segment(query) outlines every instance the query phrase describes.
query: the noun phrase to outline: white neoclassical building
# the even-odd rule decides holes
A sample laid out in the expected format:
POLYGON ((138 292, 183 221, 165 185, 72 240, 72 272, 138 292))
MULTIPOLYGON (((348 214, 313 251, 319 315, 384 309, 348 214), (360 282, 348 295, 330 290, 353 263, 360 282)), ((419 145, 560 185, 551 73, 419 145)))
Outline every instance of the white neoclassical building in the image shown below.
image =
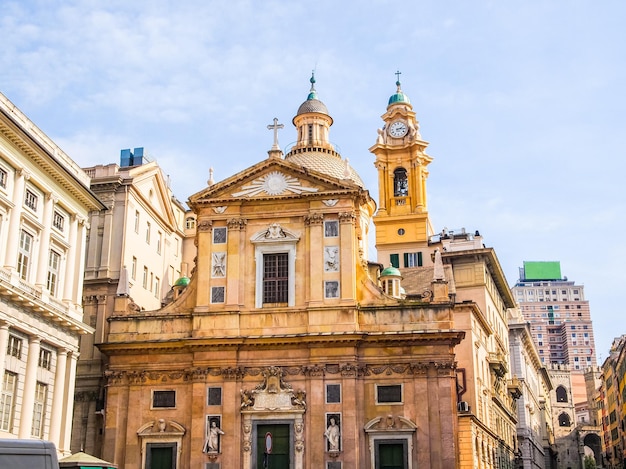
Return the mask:
POLYGON ((4 96, 0 94, 0 372, 0 438, 39 438, 54 441, 61 455, 68 454, 74 401, 74 384, 80 336, 93 333, 92 328, 83 323, 82 297, 85 247, 90 211, 100 211, 104 206, 89 188, 89 177, 63 151, 4 96))

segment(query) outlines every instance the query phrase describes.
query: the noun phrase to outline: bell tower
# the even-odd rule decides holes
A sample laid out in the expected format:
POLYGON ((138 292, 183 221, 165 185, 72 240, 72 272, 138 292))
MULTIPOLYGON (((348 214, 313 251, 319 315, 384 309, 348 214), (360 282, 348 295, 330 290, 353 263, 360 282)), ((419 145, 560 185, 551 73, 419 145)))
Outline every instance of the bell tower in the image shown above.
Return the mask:
POLYGON ((433 235, 427 208, 426 180, 428 176, 427 166, 433 159, 425 153, 428 143, 422 140, 419 130, 419 125, 408 96, 403 93, 399 79, 400 72, 397 72, 396 93, 390 97, 386 111, 382 116, 385 125, 379 130, 376 144, 369 149, 375 156, 375 165, 378 171, 379 197, 378 210, 374 218, 376 229, 376 246, 379 262, 396 267, 412 267, 431 262, 426 253, 429 235, 433 235), (399 262, 403 257, 404 263, 399 262))

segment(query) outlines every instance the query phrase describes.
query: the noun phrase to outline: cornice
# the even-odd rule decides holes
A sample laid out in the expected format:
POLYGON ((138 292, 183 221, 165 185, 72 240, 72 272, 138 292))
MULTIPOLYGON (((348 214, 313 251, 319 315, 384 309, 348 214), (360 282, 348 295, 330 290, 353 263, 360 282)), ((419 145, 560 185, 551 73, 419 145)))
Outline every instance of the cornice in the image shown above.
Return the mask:
MULTIPOLYGON (((457 365, 454 361, 441 360, 437 361, 424 361, 419 361, 373 364, 356 362, 350 363, 332 363, 283 367, 275 367, 281 369, 283 376, 299 376, 324 378, 330 376, 351 377, 360 378, 379 375, 426 376, 430 370, 435 371, 439 377, 446 376, 452 378, 457 365)), ((261 376, 268 367, 241 367, 193 367, 176 370, 132 370, 114 369, 105 371, 104 376, 110 385, 138 385, 156 382, 160 383, 171 382, 205 382, 212 378, 218 377, 230 381, 240 381, 246 378, 261 376)))
POLYGON ((465 332, 456 330, 438 330, 432 331, 420 330, 407 332, 357 332, 335 333, 295 334, 263 336, 232 336, 181 338, 162 341, 156 340, 144 340, 134 337, 132 341, 118 342, 109 342, 97 345, 100 350, 110 356, 131 354, 136 355, 148 353, 188 353, 211 349, 269 349, 279 347, 328 346, 338 344, 360 347, 367 345, 375 346, 380 345, 390 346, 399 345, 427 345, 443 344, 451 346, 458 345, 465 336, 465 332))

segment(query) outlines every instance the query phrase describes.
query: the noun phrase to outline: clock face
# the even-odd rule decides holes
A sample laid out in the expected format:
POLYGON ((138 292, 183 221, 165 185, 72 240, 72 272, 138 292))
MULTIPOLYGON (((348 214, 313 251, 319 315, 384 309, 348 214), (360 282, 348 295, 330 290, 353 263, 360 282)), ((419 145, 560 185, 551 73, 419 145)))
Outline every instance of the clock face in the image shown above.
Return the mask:
POLYGON ((388 131, 390 136, 399 138, 405 136, 408 130, 407 126, 404 122, 400 121, 396 121, 392 123, 391 123, 388 131))

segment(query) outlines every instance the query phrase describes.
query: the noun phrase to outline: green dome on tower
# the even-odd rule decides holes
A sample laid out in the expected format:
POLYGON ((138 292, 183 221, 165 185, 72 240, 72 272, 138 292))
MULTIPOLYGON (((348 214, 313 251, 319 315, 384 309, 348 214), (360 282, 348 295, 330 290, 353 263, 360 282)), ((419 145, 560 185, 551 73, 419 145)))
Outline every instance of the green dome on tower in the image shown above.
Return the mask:
POLYGON ((401 103, 410 104, 410 100, 407 95, 403 93, 400 87, 400 83, 399 80, 396 84, 398 88, 396 93, 392 95, 389 99, 388 106, 394 104, 401 103))
POLYGON ((399 78, 400 73, 399 70, 396 74, 398 78, 396 82, 397 89, 396 93, 392 95, 389 99, 388 106, 399 103, 410 104, 410 101, 407 95, 402 92, 401 85, 399 78))
POLYGON ((390 266, 386 268, 381 272, 380 277, 393 276, 402 277, 401 272, 397 268, 393 266, 390 266))

